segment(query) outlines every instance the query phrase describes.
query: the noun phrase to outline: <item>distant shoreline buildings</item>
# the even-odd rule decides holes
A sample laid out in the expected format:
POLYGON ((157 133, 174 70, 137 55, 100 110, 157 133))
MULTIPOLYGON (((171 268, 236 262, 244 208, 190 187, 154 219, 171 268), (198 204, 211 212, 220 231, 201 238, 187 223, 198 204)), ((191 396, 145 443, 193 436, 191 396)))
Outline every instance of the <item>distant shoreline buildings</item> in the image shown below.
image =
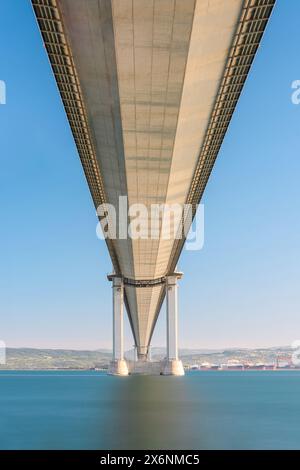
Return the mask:
POLYGON ((203 362, 200 364, 196 364, 188 365, 187 368, 189 370, 221 370, 225 371, 236 370, 240 371, 255 370, 300 370, 300 368, 293 364, 291 355, 286 355, 283 357, 280 353, 274 362, 270 363, 256 362, 257 363, 247 362, 240 362, 236 360, 229 360, 225 363, 220 364, 216 364, 208 362, 203 362))

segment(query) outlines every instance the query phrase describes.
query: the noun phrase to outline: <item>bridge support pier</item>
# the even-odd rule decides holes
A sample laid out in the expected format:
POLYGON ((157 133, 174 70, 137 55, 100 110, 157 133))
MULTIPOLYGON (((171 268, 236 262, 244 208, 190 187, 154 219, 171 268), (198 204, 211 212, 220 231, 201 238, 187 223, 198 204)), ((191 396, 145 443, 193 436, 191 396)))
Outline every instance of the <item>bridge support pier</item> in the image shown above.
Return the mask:
POLYGON ((112 281, 113 301, 113 358, 110 364, 108 372, 110 375, 127 376, 128 374, 128 369, 126 361, 124 359, 123 320, 124 302, 124 288, 123 281, 122 277, 113 274, 108 276, 108 280, 112 281))
POLYGON ((174 273, 166 278, 166 292, 167 314, 167 358, 164 365, 162 373, 164 375, 171 375, 180 376, 184 375, 184 371, 182 362, 178 357, 178 303, 177 288, 178 290, 177 280, 182 277, 182 273, 174 273))

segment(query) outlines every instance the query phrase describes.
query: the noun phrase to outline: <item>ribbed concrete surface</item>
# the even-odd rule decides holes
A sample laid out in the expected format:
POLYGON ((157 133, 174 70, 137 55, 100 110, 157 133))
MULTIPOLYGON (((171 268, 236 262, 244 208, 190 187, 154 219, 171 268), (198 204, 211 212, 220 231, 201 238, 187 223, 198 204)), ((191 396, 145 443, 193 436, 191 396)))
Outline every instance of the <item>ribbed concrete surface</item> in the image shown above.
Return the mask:
MULTIPOLYGON (((198 202, 203 192, 225 133, 274 4, 275 0, 32 0, 48 54, 61 94, 95 205, 105 201, 118 208, 118 196, 128 194, 129 204, 142 203, 148 207, 152 204, 198 202)), ((150 280, 164 276, 176 266, 182 243, 177 241, 165 240, 160 236, 158 240, 112 240, 107 243, 116 270, 129 279, 150 280)), ((139 288, 126 286, 127 308, 139 354, 146 354, 163 296, 163 286, 139 288)))
MULTIPOLYGON (((83 94, 101 172, 108 201, 117 206, 118 196, 128 194, 129 204, 141 202, 148 206, 153 203, 184 203, 188 193, 202 142, 242 6, 242 0, 180 0, 80 0, 61 0, 59 4, 83 94)), ((173 240, 118 240, 114 243, 122 273, 127 277, 137 279, 152 279, 165 275, 168 270, 173 240)), ((127 286, 126 294, 140 352, 146 352, 163 287, 137 289, 127 286)))

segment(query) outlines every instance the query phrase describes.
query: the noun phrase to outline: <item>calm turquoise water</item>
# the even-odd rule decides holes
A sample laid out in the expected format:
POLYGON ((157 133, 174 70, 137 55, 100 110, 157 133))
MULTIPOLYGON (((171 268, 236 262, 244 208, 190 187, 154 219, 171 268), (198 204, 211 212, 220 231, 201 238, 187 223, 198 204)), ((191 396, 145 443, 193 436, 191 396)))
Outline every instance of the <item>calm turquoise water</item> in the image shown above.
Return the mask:
POLYGON ((0 449, 160 449, 169 448, 184 449, 300 449, 300 371, 259 372, 193 372, 183 378, 161 377, 133 377, 123 378, 109 377, 99 372, 2 372, 0 374, 0 449))

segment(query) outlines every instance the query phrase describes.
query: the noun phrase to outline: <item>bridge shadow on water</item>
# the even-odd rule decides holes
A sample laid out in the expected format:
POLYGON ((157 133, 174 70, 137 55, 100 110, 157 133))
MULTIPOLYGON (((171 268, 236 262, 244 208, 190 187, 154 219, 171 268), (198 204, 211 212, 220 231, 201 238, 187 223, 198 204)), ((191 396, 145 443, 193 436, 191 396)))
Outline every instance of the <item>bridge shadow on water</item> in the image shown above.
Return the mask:
POLYGON ((159 449, 191 447, 197 448, 199 444, 199 421, 197 426, 198 432, 194 435, 190 433, 191 418, 199 407, 193 400, 193 394, 188 382, 184 378, 176 377, 166 377, 132 376, 124 379, 112 378, 118 382, 109 400, 110 412, 106 428, 111 434, 110 444, 113 444, 113 436, 119 436, 114 444, 115 448, 148 448, 159 449))
POLYGON ((300 371, 286 372, 263 371, 257 372, 201 372, 189 373, 184 377, 134 376, 118 378, 94 371, 19 371, 0 371, 0 449, 7 449, 252 449, 294 449, 300 449, 300 371))
POLYGON ((49 372, 4 372, 0 373, 0 449, 130 449, 197 448, 201 439, 199 428, 199 401, 193 399, 193 388, 186 377, 135 376, 123 377, 113 377, 100 372, 49 372))
POLYGON ((270 371, 262 373, 248 372, 224 372, 190 373, 183 377, 132 376, 127 378, 119 378, 111 377, 111 383, 115 382, 107 402, 108 418, 99 438, 111 448, 128 449, 280 449, 300 449, 300 430, 299 426, 300 412, 300 404, 298 398, 300 391, 300 372, 283 373, 270 371))

